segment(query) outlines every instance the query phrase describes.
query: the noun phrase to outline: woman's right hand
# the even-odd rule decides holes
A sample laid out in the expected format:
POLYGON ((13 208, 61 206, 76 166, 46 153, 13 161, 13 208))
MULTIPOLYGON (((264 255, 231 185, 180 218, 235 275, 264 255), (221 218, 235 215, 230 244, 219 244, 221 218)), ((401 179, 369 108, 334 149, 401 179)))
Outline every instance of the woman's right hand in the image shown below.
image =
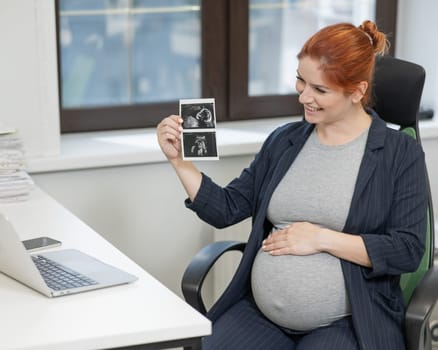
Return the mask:
POLYGON ((193 201, 200 187, 202 179, 202 175, 193 164, 191 161, 180 161, 182 159, 181 136, 183 119, 179 116, 175 115, 171 115, 160 122, 157 126, 157 138, 161 149, 174 168, 190 199, 193 201))
POLYGON ((181 136, 183 119, 179 116, 175 115, 171 115, 163 119, 157 126, 157 136, 158 142, 162 151, 165 155, 169 161, 181 159, 181 136))

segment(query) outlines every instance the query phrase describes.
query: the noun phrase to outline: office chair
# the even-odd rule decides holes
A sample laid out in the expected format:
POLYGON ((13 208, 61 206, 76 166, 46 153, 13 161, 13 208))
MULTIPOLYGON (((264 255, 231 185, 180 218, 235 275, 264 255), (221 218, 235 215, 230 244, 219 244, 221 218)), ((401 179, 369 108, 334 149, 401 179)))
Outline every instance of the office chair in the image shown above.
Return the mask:
MULTIPOLYGON (((373 88, 373 108, 386 122, 398 127, 402 132, 406 132, 420 143, 420 138, 418 124, 418 113, 425 77, 425 70, 419 65, 388 56, 376 58, 373 88)), ((426 251, 416 272, 402 274, 400 283, 403 293, 404 301, 407 306, 405 322, 405 334, 407 350, 432 350, 431 332, 429 325, 429 319, 438 295, 438 254, 434 247, 434 217, 429 182, 428 178, 426 178, 429 191, 428 219, 426 245, 426 251), (434 266, 434 258, 437 262, 434 266)), ((183 276, 182 283, 182 289, 185 300, 204 315, 207 311, 201 296, 202 285, 207 274, 216 261, 225 253, 231 251, 239 251, 244 252, 245 243, 236 241, 218 241, 206 246, 192 259, 183 276)))

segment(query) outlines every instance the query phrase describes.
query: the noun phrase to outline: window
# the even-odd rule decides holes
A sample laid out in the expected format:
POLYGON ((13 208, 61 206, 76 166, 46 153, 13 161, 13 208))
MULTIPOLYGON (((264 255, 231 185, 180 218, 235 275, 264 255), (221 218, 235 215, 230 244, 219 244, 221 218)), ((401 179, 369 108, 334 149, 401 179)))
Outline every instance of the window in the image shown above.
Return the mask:
POLYGON ((331 23, 346 21, 358 24, 365 18, 375 19, 381 29, 390 34, 395 33, 396 0, 202 0, 57 0, 59 72, 62 132, 70 132, 155 126, 164 116, 178 112, 178 99, 183 98, 215 97, 218 121, 301 114, 301 110, 293 90, 296 65, 296 54, 306 38, 321 27, 331 23))

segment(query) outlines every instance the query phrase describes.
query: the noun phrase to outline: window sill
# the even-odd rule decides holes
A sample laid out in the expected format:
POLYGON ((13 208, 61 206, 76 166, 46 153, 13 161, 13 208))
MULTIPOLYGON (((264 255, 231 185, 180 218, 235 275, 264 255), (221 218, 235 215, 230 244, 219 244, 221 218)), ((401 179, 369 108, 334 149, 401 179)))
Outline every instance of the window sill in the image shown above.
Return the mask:
MULTIPOLYGON (((155 129, 140 129, 82 133, 67 134, 61 135, 61 150, 59 155, 49 157, 31 158, 27 160, 27 169, 29 173, 38 173, 119 166, 165 162, 166 160, 160 149, 156 139, 155 129)), ((300 120, 299 116, 267 119, 218 123, 217 130, 218 148, 220 157, 226 157, 253 154, 257 152, 270 132, 280 125, 293 120, 300 120)), ((422 121, 420 127, 422 139, 438 138, 438 121, 422 121)))
MULTIPOLYGON (((165 162, 166 160, 158 145, 154 128, 138 129, 95 132, 65 134, 61 135, 61 149, 60 154, 55 156, 34 158, 27 159, 27 172, 32 173, 37 173, 95 168, 165 162)), ((285 117, 269 119, 218 123, 217 130, 218 149, 220 157, 236 156, 256 153, 265 139, 270 132, 280 125, 298 118, 285 117)))

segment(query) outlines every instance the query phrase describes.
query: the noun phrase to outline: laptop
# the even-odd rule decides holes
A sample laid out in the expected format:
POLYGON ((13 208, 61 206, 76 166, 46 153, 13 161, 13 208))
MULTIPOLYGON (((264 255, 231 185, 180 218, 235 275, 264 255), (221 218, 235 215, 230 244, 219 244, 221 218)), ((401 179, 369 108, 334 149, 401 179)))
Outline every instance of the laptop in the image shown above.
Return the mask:
POLYGON ((5 216, 0 213, 0 271, 14 279, 49 297, 55 297, 124 284, 136 281, 137 277, 99 260, 76 249, 66 249, 49 252, 29 254, 25 248, 13 226, 5 216))

